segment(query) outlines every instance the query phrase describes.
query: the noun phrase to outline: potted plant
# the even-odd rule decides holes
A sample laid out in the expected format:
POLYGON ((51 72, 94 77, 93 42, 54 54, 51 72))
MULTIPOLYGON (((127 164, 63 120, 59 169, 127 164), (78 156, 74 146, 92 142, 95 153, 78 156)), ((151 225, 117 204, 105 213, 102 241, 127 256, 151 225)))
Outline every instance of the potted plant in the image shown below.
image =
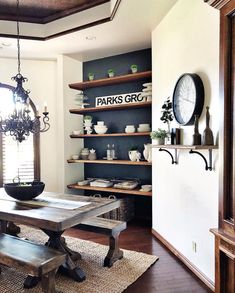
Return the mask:
POLYGON ((110 77, 114 77, 115 72, 114 71, 113 69, 109 69, 108 72, 108 76, 110 77))
POLYGON ((151 139, 155 141, 154 143, 158 145, 163 145, 166 137, 167 137, 168 132, 166 130, 159 128, 157 129, 159 130, 151 132, 150 137, 151 135, 151 139))
POLYGON ((138 66, 136 64, 132 64, 130 68, 131 68, 132 73, 136 73, 138 70, 138 66))
POLYGON ((132 146, 129 151, 128 154, 131 161, 139 161, 141 157, 141 154, 138 150, 138 146, 132 146))
POLYGON ((94 78, 95 76, 93 72, 89 72, 91 73, 88 73, 88 80, 90 81, 94 80, 94 78))
POLYGON ((92 127, 92 116, 88 115, 85 115, 84 118, 84 126, 90 127, 91 125, 92 127))
POLYGON ((172 110, 172 101, 171 103, 170 98, 169 96, 162 106, 162 115, 160 119, 163 123, 167 123, 167 126, 168 130, 167 135, 165 139, 165 143, 167 144, 171 144, 170 124, 170 123, 173 119, 172 110))

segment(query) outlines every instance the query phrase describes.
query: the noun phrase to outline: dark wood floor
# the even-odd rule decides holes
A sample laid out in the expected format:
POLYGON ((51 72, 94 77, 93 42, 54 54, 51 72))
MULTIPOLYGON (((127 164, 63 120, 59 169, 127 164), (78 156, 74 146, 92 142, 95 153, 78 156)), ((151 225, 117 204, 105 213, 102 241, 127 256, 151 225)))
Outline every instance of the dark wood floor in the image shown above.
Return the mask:
MULTIPOLYGON (((149 227, 141 226, 134 224, 128 225, 128 229, 121 233, 120 238, 120 244, 121 248, 143 252, 159 256, 159 260, 133 284, 124 292, 127 293, 169 293, 167 292, 176 293, 189 293, 193 292, 197 293, 206 292, 212 292, 196 277, 173 255, 157 240, 152 235, 149 227)), ((77 237, 103 244, 107 244, 107 237, 74 229, 70 229, 66 234, 70 236, 77 237)))

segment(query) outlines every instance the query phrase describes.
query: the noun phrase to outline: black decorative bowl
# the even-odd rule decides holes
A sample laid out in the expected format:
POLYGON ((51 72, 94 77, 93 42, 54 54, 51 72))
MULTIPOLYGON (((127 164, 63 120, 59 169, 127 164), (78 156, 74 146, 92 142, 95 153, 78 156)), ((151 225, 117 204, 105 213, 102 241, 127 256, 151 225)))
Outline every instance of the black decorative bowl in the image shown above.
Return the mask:
POLYGON ((8 183, 4 184, 4 188, 7 194, 15 199, 20 200, 30 200, 36 197, 42 193, 44 189, 45 185, 43 182, 26 182, 24 183, 8 183))

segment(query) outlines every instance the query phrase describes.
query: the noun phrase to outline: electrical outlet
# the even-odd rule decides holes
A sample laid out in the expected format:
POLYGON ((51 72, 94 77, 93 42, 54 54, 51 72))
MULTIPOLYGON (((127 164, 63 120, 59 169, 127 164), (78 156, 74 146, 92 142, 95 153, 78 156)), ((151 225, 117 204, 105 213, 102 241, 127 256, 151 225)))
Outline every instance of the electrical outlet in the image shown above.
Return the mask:
POLYGON ((195 252, 196 254, 197 250, 197 243, 194 241, 192 241, 192 248, 193 252, 195 252))

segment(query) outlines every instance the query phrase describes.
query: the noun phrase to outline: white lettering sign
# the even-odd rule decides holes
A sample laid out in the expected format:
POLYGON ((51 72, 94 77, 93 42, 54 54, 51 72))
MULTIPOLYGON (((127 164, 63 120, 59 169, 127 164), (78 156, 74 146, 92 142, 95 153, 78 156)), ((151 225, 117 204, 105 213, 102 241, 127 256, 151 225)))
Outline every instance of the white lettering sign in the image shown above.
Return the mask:
POLYGON ((131 93, 116 95, 108 96, 96 97, 96 106, 105 106, 116 105, 132 103, 144 102, 146 101, 146 97, 142 97, 142 92, 133 92, 135 93, 131 93))

